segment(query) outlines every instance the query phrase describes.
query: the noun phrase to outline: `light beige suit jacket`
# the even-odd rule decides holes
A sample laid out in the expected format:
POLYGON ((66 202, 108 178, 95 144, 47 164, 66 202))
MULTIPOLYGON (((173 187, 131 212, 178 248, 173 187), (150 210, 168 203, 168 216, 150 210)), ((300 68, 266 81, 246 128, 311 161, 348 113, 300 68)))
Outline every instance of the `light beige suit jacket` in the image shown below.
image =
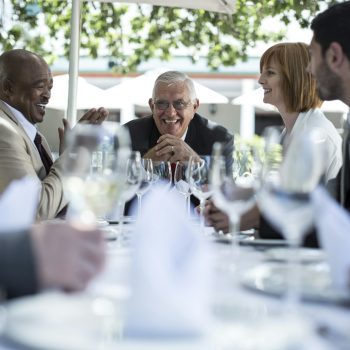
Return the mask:
MULTIPOLYGON (((41 220, 54 218, 66 205, 67 201, 64 196, 62 177, 62 168, 63 158, 59 157, 54 163, 48 175, 47 175, 39 154, 36 147, 29 138, 21 124, 18 122, 9 109, 1 100, 0 103, 0 193, 2 193, 12 180, 22 178, 26 176, 34 176, 38 177, 42 185, 40 197, 37 212, 37 219, 41 220)), ((50 149, 44 137, 42 135, 42 143, 46 150, 51 155, 50 149)))

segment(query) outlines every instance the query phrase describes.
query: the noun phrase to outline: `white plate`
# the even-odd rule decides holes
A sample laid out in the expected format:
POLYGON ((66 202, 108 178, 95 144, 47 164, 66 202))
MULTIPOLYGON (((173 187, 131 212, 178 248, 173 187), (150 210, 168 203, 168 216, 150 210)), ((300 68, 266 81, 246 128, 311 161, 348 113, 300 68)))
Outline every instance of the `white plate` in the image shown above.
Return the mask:
MULTIPOLYGON (((350 303, 350 296, 348 292, 343 292, 335 289, 332 285, 329 270, 329 266, 325 263, 319 263, 317 264, 313 264, 303 265, 300 271, 301 277, 301 284, 302 296, 304 300, 338 303, 350 303)), ((283 264, 270 262, 261 264, 247 271, 242 278, 242 283, 244 286, 257 291, 273 295, 279 296, 286 292, 288 271, 287 272, 288 264, 283 264)))
MULTIPOLYGON (((301 248, 294 251, 293 249, 293 254, 296 254, 296 258, 303 263, 312 263, 316 262, 325 261, 326 255, 324 251, 320 249, 301 248)), ((275 248, 267 250, 265 253, 268 258, 272 260, 281 261, 288 261, 289 248, 275 248)))
POLYGON ((147 350, 208 350, 213 348, 206 344, 208 340, 204 337, 200 339, 155 339, 123 339, 123 305, 114 300, 113 302, 107 299, 95 298, 80 294, 72 295, 57 293, 47 293, 36 296, 18 299, 7 304, 6 309, 6 320, 3 332, 3 336, 16 344, 26 347, 43 350, 95 350, 99 349, 110 350, 134 350, 138 349, 147 350))

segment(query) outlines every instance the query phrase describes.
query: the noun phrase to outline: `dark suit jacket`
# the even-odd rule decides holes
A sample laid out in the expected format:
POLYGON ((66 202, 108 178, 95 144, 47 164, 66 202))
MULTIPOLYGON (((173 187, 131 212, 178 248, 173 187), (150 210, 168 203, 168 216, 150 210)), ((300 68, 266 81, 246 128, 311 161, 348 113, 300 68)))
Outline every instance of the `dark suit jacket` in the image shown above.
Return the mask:
MULTIPOLYGON (((189 124, 186 136, 185 141, 198 155, 211 155, 213 146, 215 142, 221 142, 223 146, 223 155, 226 161, 226 165, 230 168, 232 167, 233 159, 233 137, 226 128, 210 121, 196 113, 189 124)), ((160 135, 152 116, 145 117, 133 120, 125 124, 130 133, 132 148, 133 151, 139 151, 142 157, 150 149, 155 146, 160 135)), ((198 205, 198 201, 191 196, 191 200, 194 205, 198 205)), ((126 213, 129 209, 129 205, 126 206, 126 213)))
POLYGON ((38 284, 34 259, 29 235, 26 231, 17 233, 1 234, 0 237, 0 290, 5 298, 11 298, 34 293, 38 290, 38 284))
MULTIPOLYGON (((208 120, 196 114, 188 126, 185 142, 199 155, 210 155, 212 152, 212 148, 215 142, 219 142, 223 143, 223 155, 226 159, 227 164, 232 166, 233 160, 232 156, 233 150, 233 136, 229 133, 227 129, 208 120)), ((130 133, 132 145, 132 150, 140 152, 142 157, 150 148, 155 146, 160 135, 152 116, 145 117, 133 120, 125 124, 130 133)))

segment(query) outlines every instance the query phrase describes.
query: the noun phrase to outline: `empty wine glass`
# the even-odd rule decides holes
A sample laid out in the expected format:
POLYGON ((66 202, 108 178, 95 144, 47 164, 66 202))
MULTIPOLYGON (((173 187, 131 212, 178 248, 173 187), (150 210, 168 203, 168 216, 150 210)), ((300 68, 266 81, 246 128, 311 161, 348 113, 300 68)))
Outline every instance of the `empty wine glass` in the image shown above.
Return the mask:
POLYGON ((77 124, 68 135, 67 140, 67 149, 63 156, 64 182, 64 186, 65 194, 70 201, 67 218, 88 225, 95 225, 97 218, 103 217, 111 211, 116 204, 122 191, 123 185, 123 162, 125 165, 125 155, 130 149, 130 139, 127 130, 116 123, 110 122, 105 122, 101 125, 97 125, 77 124))
POLYGON ((240 219, 241 215, 253 207, 255 203, 255 193, 259 185, 259 177, 255 172, 255 168, 254 164, 255 160, 254 155, 250 146, 244 144, 239 147, 235 144, 235 154, 233 171, 230 165, 227 165, 222 155, 222 144, 216 143, 213 149, 213 164, 211 176, 211 180, 213 191, 213 200, 216 206, 228 215, 230 224, 229 235, 235 246, 240 226, 240 219))
POLYGON ((210 179, 210 174, 212 162, 212 157, 209 155, 203 155, 201 156, 190 157, 189 163, 188 180, 192 194, 198 198, 200 202, 200 228, 202 233, 205 234, 205 221, 204 214, 205 202, 212 194, 210 179))
POLYGON ((125 181, 121 195, 118 204, 118 230, 122 238, 123 236, 123 219, 124 213, 125 203, 133 198, 140 187, 142 175, 141 167, 141 157, 140 152, 136 151, 132 151, 127 159, 125 170, 125 181))
POLYGON ((191 203, 190 198, 192 191, 191 193, 191 188, 189 182, 189 173, 188 175, 189 169, 189 162, 187 161, 178 161, 176 164, 174 178, 174 183, 175 187, 179 193, 181 193, 185 198, 186 202, 187 214, 190 219, 191 213, 191 203))
POLYGON ((295 311, 300 301, 300 271, 298 255, 295 250, 300 248, 304 234, 312 227, 314 217, 313 210, 310 198, 310 194, 318 184, 325 170, 325 161, 327 157, 323 134, 319 130, 315 129, 294 136, 290 141, 283 160, 280 165, 280 168, 273 171, 266 172, 262 188, 258 195, 258 204, 261 211, 274 227, 280 230, 289 244, 289 275, 286 279, 287 283, 287 304, 289 311, 295 311))
POLYGON ((141 181, 136 193, 138 200, 138 215, 140 215, 142 207, 142 197, 150 188, 152 184, 153 178, 153 164, 152 159, 147 158, 143 158, 142 160, 141 158, 141 181))
POLYGON ((172 184, 172 175, 171 166, 170 162, 164 161, 153 161, 153 179, 152 183, 155 184, 160 184, 166 188, 164 189, 170 189, 172 184))

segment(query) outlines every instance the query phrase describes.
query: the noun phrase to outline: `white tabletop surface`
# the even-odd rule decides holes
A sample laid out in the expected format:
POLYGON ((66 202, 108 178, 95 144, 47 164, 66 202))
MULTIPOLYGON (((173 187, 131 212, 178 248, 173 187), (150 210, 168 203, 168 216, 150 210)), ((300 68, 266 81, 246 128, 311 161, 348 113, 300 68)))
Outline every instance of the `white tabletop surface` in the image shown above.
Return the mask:
MULTIPOLYGON (((41 349, 111 349, 233 349, 255 349, 278 350, 287 349, 287 344, 294 339, 300 340, 295 349, 306 350, 341 349, 345 341, 341 336, 347 332, 349 338, 345 342, 350 339, 350 309, 333 303, 319 302, 303 302, 297 313, 298 317, 286 316, 284 299, 257 292, 242 286, 241 282, 250 270, 271 260, 271 254, 248 246, 239 249, 238 265, 232 263, 235 252, 231 244, 217 243, 208 235, 211 241, 214 270, 211 296, 213 320, 210 330, 200 339, 177 339, 167 340, 151 339, 145 340, 127 339, 123 338, 123 319, 125 302, 130 294, 129 273, 132 251, 129 238, 132 234, 128 228, 122 241, 116 233, 117 239, 108 241, 108 257, 106 266, 102 274, 92 282, 87 290, 81 294, 67 295, 55 292, 47 292, 37 296, 15 300, 7 304, 7 320, 3 328, 3 332, 18 343, 8 345, 4 339, 0 344, 0 349, 10 350, 27 348, 28 344, 41 349), (320 337, 315 329, 323 326, 328 337, 320 337), (113 309, 113 315, 107 313, 113 309), (335 327, 330 330, 328 326, 335 327)), ((317 261, 306 262, 303 267, 321 263, 317 261)), ((276 264, 285 264, 282 260, 276 264)), ((107 230, 115 229, 114 225, 107 230)), ((279 259, 282 252, 278 252, 279 259)), ((110 239, 113 235, 109 232, 110 239)))

